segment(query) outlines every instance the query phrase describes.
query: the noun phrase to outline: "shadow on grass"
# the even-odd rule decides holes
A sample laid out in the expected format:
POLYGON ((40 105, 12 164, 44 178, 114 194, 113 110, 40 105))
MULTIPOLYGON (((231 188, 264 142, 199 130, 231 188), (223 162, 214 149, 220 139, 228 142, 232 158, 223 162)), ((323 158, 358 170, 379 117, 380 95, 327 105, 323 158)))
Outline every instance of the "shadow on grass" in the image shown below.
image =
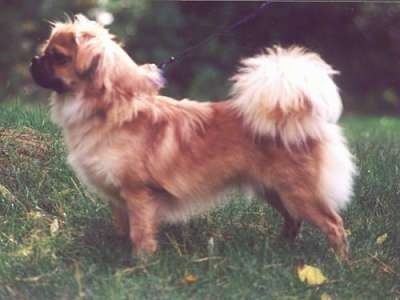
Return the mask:
MULTIPOLYGON (((325 259, 333 255, 327 249, 326 241, 323 236, 314 229, 306 226, 299 238, 294 242, 290 242, 280 237, 279 231, 262 233, 256 228, 249 228, 242 225, 225 228, 220 228, 208 223, 205 218, 198 218, 187 223, 163 225, 158 235, 159 249, 154 258, 167 256, 182 257, 191 260, 199 258, 218 256, 224 257, 249 256, 268 262, 279 262, 284 258, 292 262, 300 262, 311 257, 325 259), (321 256, 321 250, 326 254, 321 256)), ((98 218, 89 220, 89 223, 85 225, 82 233, 72 241, 65 253, 71 254, 64 257, 66 262, 80 261, 85 262, 90 261, 94 263, 114 268, 133 266, 139 262, 133 253, 129 238, 119 238, 115 234, 112 222, 98 218)))

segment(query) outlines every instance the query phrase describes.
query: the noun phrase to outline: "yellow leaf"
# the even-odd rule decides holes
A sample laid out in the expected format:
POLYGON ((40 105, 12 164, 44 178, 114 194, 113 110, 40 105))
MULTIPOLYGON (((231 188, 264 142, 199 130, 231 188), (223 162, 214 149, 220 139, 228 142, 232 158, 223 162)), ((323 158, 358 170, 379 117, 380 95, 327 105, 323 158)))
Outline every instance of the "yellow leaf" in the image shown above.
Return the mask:
POLYGON ((327 279, 323 274, 320 269, 317 268, 309 265, 302 265, 297 268, 297 272, 298 276, 301 281, 306 283, 309 285, 319 285, 327 281, 327 279))
POLYGON ((43 219, 46 217, 44 214, 39 211, 29 211, 26 215, 28 219, 36 220, 43 219))
POLYGON ((0 197, 6 198, 4 199, 7 201, 12 202, 16 202, 16 197, 4 186, 0 184, 0 197))
POLYGON ((50 225, 50 232, 53 237, 57 232, 59 228, 59 223, 57 218, 55 219, 54 219, 52 223, 50 225))
POLYGON ((386 233, 385 233, 381 235, 376 239, 376 244, 380 245, 384 243, 387 239, 388 238, 388 234, 386 233))
POLYGON ((198 280, 199 279, 195 276, 190 274, 188 275, 186 275, 183 280, 186 284, 193 284, 197 282, 198 280))
POLYGON ((15 257, 26 257, 30 256, 33 252, 32 246, 28 245, 30 246, 25 246, 12 253, 11 255, 15 257))
POLYGON ((320 300, 332 300, 332 298, 329 294, 325 293, 322 293, 320 297, 320 300))

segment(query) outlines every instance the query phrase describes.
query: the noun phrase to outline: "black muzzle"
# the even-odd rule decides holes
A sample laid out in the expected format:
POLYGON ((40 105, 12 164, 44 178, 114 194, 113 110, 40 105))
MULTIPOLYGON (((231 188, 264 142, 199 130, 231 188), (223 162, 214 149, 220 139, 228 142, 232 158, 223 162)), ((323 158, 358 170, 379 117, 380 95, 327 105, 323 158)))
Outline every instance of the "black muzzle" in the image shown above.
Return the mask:
POLYGON ((67 88, 62 80, 54 76, 54 73, 50 64, 49 58, 45 55, 41 56, 36 56, 32 58, 30 66, 30 72, 34 81, 41 87, 53 90, 59 93, 67 92, 67 88))

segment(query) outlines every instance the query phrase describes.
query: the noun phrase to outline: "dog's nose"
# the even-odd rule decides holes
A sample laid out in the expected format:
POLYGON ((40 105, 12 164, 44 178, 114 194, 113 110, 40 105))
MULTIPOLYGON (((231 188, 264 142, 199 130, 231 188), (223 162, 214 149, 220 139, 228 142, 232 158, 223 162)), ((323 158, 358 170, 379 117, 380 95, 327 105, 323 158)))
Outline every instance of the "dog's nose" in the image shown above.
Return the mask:
POLYGON ((36 64, 40 61, 40 57, 38 56, 34 56, 31 61, 31 65, 36 64))
POLYGON ((42 61, 41 56, 34 56, 31 60, 31 62, 29 66, 29 70, 33 77, 35 78, 39 76, 42 72, 43 67, 42 66, 42 61))
POLYGON ((42 57, 40 56, 34 56, 31 60, 31 62, 29 66, 29 69, 31 73, 35 70, 39 69, 41 65, 42 61, 42 57))

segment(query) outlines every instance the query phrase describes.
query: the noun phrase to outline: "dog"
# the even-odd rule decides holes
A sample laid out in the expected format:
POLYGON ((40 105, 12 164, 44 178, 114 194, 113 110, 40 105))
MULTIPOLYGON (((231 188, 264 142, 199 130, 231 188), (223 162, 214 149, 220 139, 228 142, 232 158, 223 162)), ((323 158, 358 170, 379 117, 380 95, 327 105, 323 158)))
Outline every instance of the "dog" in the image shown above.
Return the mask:
POLYGON ((302 221, 307 221, 319 228, 326 236, 330 244, 340 257, 347 258, 349 250, 342 219, 338 212, 350 201, 356 167, 340 127, 336 124, 342 110, 342 102, 333 78, 337 72, 317 54, 298 46, 284 48, 277 46, 263 50, 260 54, 242 60, 236 74, 232 78, 232 91, 227 101, 202 103, 185 99, 179 101, 159 94, 165 81, 159 69, 153 64, 138 65, 133 61, 105 28, 81 15, 76 15, 72 20, 52 23, 51 33, 40 55, 33 58, 30 69, 34 81, 40 86, 54 91, 51 102, 51 117, 63 130, 68 151, 68 161, 81 180, 110 202, 116 234, 130 238, 134 251, 146 255, 155 252, 158 247, 156 236, 161 223, 183 220, 213 207, 224 192, 235 186, 250 188, 262 199, 276 209, 283 217, 282 235, 292 241, 298 235, 302 221))

